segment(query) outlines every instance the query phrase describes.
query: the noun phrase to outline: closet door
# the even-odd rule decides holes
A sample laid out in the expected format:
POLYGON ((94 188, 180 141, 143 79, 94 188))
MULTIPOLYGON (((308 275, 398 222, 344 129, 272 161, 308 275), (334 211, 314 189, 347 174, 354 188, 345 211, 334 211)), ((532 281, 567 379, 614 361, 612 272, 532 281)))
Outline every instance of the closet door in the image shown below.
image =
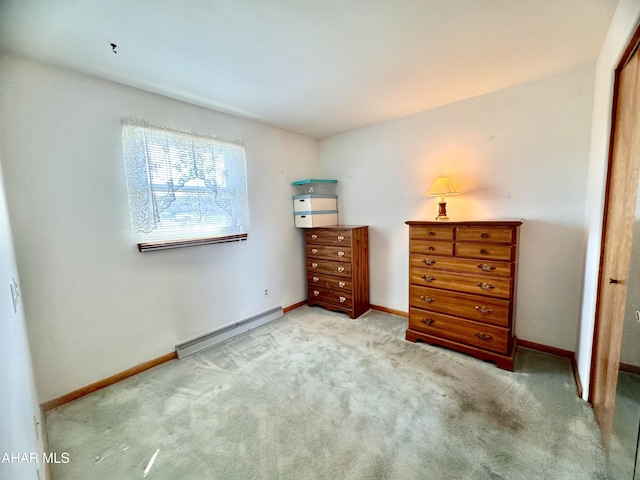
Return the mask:
MULTIPOLYGON (((640 164, 640 56, 635 48, 629 48, 626 61, 617 71, 617 83, 608 174, 600 274, 599 281, 590 395, 606 446, 610 440, 620 357, 620 349, 624 317, 633 230, 640 164)), ((634 47, 639 43, 637 33, 634 37, 634 47)))

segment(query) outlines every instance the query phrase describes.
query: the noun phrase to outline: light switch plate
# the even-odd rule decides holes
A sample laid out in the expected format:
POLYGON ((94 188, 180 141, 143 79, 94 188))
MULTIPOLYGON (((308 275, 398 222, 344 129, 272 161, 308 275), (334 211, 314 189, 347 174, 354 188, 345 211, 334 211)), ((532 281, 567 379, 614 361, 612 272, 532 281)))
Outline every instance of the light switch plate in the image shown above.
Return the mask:
POLYGON ((17 313, 17 307, 19 300, 19 295, 20 297, 18 286, 14 276, 14 278, 12 278, 12 283, 10 283, 10 287, 13 304, 14 309, 14 313, 17 313))

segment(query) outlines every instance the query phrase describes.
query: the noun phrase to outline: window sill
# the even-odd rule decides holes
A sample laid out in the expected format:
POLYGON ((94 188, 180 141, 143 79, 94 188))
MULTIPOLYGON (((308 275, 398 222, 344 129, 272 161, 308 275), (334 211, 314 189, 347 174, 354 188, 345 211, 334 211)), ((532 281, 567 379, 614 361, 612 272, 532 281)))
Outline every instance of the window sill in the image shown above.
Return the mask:
POLYGON ((138 243, 138 251, 143 252, 178 248, 222 243, 237 242, 247 240, 248 234, 240 234, 221 237, 212 237, 201 239, 170 241, 147 242, 143 243, 138 243))

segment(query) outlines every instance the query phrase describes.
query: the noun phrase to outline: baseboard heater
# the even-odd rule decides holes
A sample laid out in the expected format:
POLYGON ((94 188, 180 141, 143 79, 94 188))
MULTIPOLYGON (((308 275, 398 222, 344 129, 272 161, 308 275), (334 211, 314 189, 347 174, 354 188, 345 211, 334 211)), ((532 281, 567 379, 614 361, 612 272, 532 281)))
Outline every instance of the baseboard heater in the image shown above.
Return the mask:
POLYGON ((175 350, 178 358, 182 358, 197 352, 203 350, 232 337, 267 323, 285 315, 281 306, 280 306, 272 309, 255 315, 241 321, 230 324, 212 332, 200 336, 175 346, 175 350))

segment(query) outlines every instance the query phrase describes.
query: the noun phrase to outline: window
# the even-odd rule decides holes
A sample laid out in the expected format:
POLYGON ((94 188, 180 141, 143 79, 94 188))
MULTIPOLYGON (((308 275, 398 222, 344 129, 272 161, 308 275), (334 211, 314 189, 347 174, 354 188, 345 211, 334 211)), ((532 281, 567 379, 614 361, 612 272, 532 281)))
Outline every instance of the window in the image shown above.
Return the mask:
POLYGON ((139 251, 242 240, 246 240, 249 220, 248 209, 246 163, 244 147, 236 142, 161 128, 127 120, 123 122, 123 149, 131 223, 140 240, 139 251))

